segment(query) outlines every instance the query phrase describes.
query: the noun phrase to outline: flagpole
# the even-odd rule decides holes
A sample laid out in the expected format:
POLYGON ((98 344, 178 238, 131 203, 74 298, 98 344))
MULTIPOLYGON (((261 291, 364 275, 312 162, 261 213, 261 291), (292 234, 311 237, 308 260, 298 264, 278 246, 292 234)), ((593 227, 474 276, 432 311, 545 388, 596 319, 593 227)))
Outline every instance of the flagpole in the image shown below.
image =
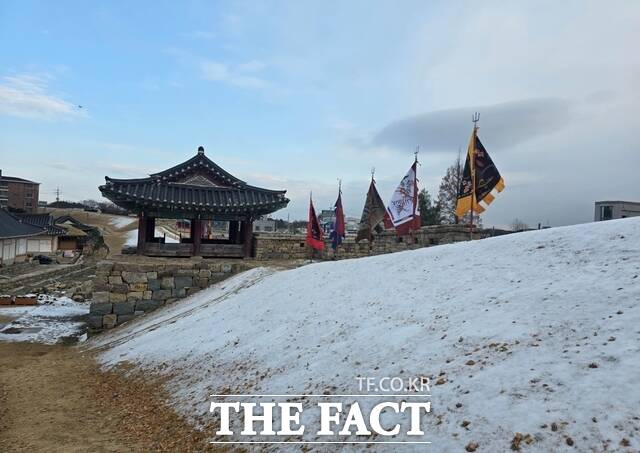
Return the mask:
MULTIPOLYGON (((370 254, 371 254, 373 247, 373 229, 371 223, 371 213, 369 213, 368 222, 368 228, 369 238, 368 245, 370 254)), ((375 167, 372 167, 371 172, 371 183, 375 185, 375 178, 374 180, 375 171, 375 167)))
MULTIPOLYGON (((338 213, 339 212, 335 212, 336 217, 336 219, 334 225, 334 237, 336 241, 336 247, 334 251, 334 260, 337 260, 338 256, 339 243, 337 234, 338 234, 336 230, 335 232, 335 228, 337 228, 338 224, 338 213)), ((338 199, 342 200, 341 199, 341 179, 337 178, 339 185, 339 192, 338 199)), ((336 206, 336 210, 334 211, 338 211, 336 206)))
POLYGON ((472 185, 471 200, 470 223, 469 230, 470 236, 470 240, 473 240, 473 231, 474 209, 474 203, 476 191, 475 170, 475 148, 476 144, 477 124, 480 118, 480 114, 477 112, 472 116, 472 121, 474 125, 472 140, 472 147, 471 151, 472 155, 469 157, 471 174, 472 185))
POLYGON ((415 199, 413 205, 413 217, 410 232, 411 233, 412 245, 415 245, 415 236, 414 227, 416 212, 417 207, 419 198, 417 187, 417 167, 418 161, 419 145, 417 145, 414 154, 415 158, 414 163, 415 167, 414 180, 414 195, 415 199))
MULTIPOLYGON (((310 252, 310 263, 314 262, 313 261, 313 258, 314 248, 310 245, 309 244, 310 252)), ((310 208, 312 204, 312 191, 310 191, 310 208)), ((308 226, 307 228, 309 228, 308 226)))

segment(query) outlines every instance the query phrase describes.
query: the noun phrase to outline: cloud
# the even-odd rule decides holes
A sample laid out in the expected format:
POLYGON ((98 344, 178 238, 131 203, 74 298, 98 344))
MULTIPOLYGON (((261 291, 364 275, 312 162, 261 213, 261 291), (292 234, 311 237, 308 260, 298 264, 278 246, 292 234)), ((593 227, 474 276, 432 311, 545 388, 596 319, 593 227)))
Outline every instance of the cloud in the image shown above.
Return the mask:
POLYGON ((237 68, 239 71, 246 72, 259 72, 265 69, 266 68, 266 64, 260 61, 256 60, 252 60, 238 65, 237 64, 237 68))
POLYGON ((273 88, 273 85, 265 79, 254 75, 246 75, 245 72, 260 72, 265 66, 261 63, 256 61, 252 61, 234 66, 210 60, 204 60, 201 64, 201 75, 206 80, 225 83, 237 87, 250 89, 265 90, 273 88))
POLYGON ((107 162, 97 162, 96 167, 103 171, 113 173, 110 176, 114 175, 118 177, 131 178, 136 178, 145 177, 158 171, 160 171, 159 169, 142 166, 138 166, 107 162))
POLYGON ((66 119, 76 117, 86 116, 85 112, 78 109, 78 106, 48 92, 48 82, 51 77, 46 77, 28 74, 4 77, 0 83, 0 114, 24 118, 47 119, 66 119))
POLYGON ((241 63, 229 63, 203 58, 190 52, 174 47, 164 48, 164 52, 175 57, 183 63, 190 66, 194 65, 199 69, 200 77, 205 80, 225 84, 229 86, 245 89, 261 91, 265 94, 270 95, 280 95, 285 94, 289 91, 279 87, 259 74, 263 72, 267 67, 266 63, 256 60, 251 60, 241 63))
POLYGON ((109 151, 135 152, 139 152, 140 148, 130 144, 119 143, 109 142, 97 142, 98 146, 105 149, 109 151))
POLYGON ((247 183, 271 189, 278 189, 288 191, 286 195, 290 200, 288 207, 273 214, 274 218, 286 218, 287 214, 291 214, 291 219, 304 219, 308 208, 309 198, 311 190, 313 191, 313 200, 317 211, 330 208, 335 201, 335 197, 337 193, 337 184, 324 182, 317 179, 309 179, 287 178, 261 172, 252 172, 247 175, 247 183))
POLYGON ((101 161, 93 163, 77 161, 54 161, 44 163, 45 166, 56 170, 72 172, 77 172, 80 170, 84 175, 91 174, 99 174, 102 176, 102 172, 107 172, 109 176, 136 178, 140 178, 155 173, 160 170, 154 168, 148 167, 101 161))
POLYGON ((501 103, 492 105, 441 110, 420 114, 395 121, 384 127, 375 134, 369 145, 387 147, 405 151, 419 145, 423 151, 450 151, 466 144, 472 125, 471 119, 474 112, 482 112, 480 125, 485 135, 491 136, 492 148, 512 147, 540 136, 560 130, 571 121, 571 102, 558 98, 538 98, 501 103))
POLYGON ((221 81, 229 79, 230 76, 228 66, 224 64, 218 62, 212 61, 204 61, 201 66, 202 74, 203 78, 213 81, 221 81))
POLYGON ((79 165, 68 162, 59 161, 57 162, 52 162, 45 164, 47 166, 54 169, 58 170, 69 171, 69 172, 73 171, 77 171, 79 165))

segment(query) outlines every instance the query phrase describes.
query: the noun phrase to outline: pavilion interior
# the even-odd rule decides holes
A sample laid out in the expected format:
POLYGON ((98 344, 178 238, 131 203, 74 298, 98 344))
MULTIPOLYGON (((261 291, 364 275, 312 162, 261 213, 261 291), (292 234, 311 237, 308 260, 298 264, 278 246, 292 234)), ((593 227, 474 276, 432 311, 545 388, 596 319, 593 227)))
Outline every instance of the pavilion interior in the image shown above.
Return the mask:
POLYGON ((139 219, 138 242, 138 249, 151 256, 192 256, 215 257, 245 257, 251 254, 252 222, 233 220, 169 219, 144 216, 139 219))

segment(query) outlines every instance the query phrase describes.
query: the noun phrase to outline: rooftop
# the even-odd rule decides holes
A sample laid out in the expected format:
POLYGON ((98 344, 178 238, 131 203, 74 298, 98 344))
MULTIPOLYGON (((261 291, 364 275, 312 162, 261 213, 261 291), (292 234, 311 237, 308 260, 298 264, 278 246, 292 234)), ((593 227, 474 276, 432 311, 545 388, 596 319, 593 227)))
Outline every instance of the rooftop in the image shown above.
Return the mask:
POLYGON ((271 213, 285 207, 289 201, 285 196, 286 190, 272 190, 250 185, 223 169, 205 155, 204 148, 200 147, 196 155, 184 162, 145 178, 131 179, 118 179, 105 177, 106 184, 99 187, 103 195, 118 205, 133 212, 142 212, 160 217, 191 218, 215 218, 219 220, 227 220, 241 217, 254 218, 271 213))
POLYGON ((0 175, 0 180, 4 182, 12 182, 30 184, 35 184, 39 185, 40 183, 28 180, 23 178, 8 176, 2 175, 1 177, 0 175))
POLYGON ((45 229, 48 235, 54 236, 61 235, 65 233, 64 229, 58 226, 56 226, 52 215, 44 212, 40 214, 18 214, 14 215, 22 222, 34 226, 45 229))
POLYGON ((640 205, 640 201, 622 201, 618 200, 612 201, 606 200, 604 201, 596 201, 595 204, 631 204, 640 205))
POLYGON ((40 235, 44 233, 44 229, 30 224, 21 222, 18 218, 4 209, 0 209, 0 239, 11 238, 26 237, 40 235))

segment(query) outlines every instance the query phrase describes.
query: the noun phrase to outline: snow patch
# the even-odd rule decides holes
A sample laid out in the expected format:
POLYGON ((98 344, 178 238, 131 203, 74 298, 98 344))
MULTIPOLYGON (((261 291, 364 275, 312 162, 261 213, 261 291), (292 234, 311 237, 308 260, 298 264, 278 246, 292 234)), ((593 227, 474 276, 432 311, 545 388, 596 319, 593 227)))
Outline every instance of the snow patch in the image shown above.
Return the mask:
MULTIPOLYGON (((427 416, 424 429, 434 451, 463 451, 468 442, 478 442, 482 451, 507 451, 516 432, 530 434, 535 442, 525 448, 532 451, 563 451, 570 436, 578 451, 616 450, 624 437, 638 450, 640 387, 636 383, 640 371, 640 218, 557 228, 359 259, 319 263, 281 272, 264 269, 253 269, 88 343, 101 348, 100 359, 107 367, 126 361, 168 377, 167 386, 176 408, 196 423, 209 422, 209 393, 278 394, 358 393, 357 376, 431 377, 432 413, 427 416)), ((319 426, 307 413, 303 412, 303 421, 312 426, 319 426)))
POLYGON ((22 306, 0 307, 0 315, 6 317, 13 318, 10 323, 5 324, 0 330, 0 341, 23 341, 50 344, 55 344, 63 337, 75 336, 84 329, 85 323, 77 319, 89 313, 89 305, 77 303, 68 298, 39 297, 39 305, 31 306, 22 306))
POLYGON ((115 217, 111 218, 109 222, 113 226, 117 229, 122 229, 128 226, 137 221, 137 218, 133 217, 129 217, 119 216, 120 217, 115 217))
MULTIPOLYGON (((179 243, 179 239, 169 232, 160 227, 156 227, 154 231, 154 237, 165 237, 165 243, 179 243)), ((137 228, 126 233, 125 246, 137 246, 138 234, 137 228)))

